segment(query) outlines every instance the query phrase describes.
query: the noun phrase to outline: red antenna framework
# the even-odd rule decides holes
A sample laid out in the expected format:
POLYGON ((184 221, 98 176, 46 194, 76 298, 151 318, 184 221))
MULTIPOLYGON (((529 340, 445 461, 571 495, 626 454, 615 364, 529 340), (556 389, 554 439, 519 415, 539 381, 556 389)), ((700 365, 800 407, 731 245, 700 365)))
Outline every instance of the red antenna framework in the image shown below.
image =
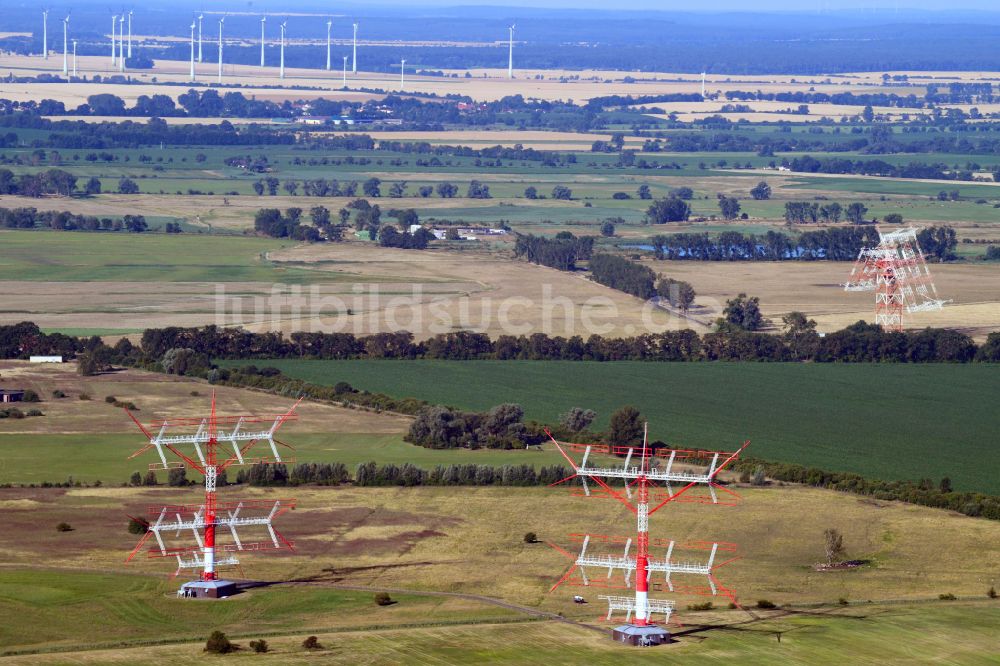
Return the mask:
POLYGON ((295 499, 267 500, 241 500, 219 503, 217 499, 217 478, 230 466, 250 464, 283 463, 277 445, 288 446, 275 438, 275 433, 286 422, 296 419, 295 410, 301 400, 286 413, 272 416, 242 416, 220 417, 216 415, 216 399, 213 391, 210 416, 206 418, 181 418, 156 421, 144 427, 129 410, 125 410, 147 438, 148 444, 131 455, 130 459, 154 448, 161 461, 148 466, 152 470, 190 468, 204 475, 205 498, 203 504, 150 507, 147 531, 125 561, 131 561, 152 536, 157 542, 149 548, 149 557, 176 557, 178 564, 176 575, 184 569, 201 569, 200 583, 186 583, 179 593, 185 596, 224 596, 235 591, 235 584, 219 580, 218 568, 240 565, 235 552, 287 548, 292 549, 292 544, 273 528, 272 520, 295 507, 295 499), (238 528, 265 527, 269 540, 246 541, 240 538, 238 528), (171 532, 177 537, 190 531, 198 545, 174 547, 166 544, 171 532), (247 455, 258 441, 268 442, 272 455, 253 457, 247 455), (233 543, 219 544, 219 528, 228 528, 233 543), (232 444, 232 453, 227 455, 219 449, 224 441, 232 444), (168 460, 168 452, 176 455, 180 460, 168 460), (187 446, 194 448, 190 454, 180 449, 187 446))
POLYGON ((941 309, 947 301, 939 299, 927 265, 917 239, 917 231, 914 227, 885 233, 879 231, 880 241, 876 247, 861 249, 848 282, 844 284, 845 291, 875 291, 875 322, 887 331, 901 332, 903 328, 903 309, 910 313, 941 309))
POLYGON ((578 557, 557 546, 552 546, 574 561, 572 566, 550 591, 564 584, 629 589, 634 574, 635 596, 609 595, 599 597, 608 602, 607 621, 618 611, 625 611, 626 626, 615 628, 615 639, 637 645, 652 645, 667 641, 670 635, 653 621, 652 614, 663 614, 665 624, 669 622, 674 609, 673 601, 649 598, 650 584, 657 588, 664 586, 671 592, 727 596, 735 602, 735 593, 718 582, 713 572, 735 559, 736 546, 732 543, 699 541, 680 544, 673 540, 661 539, 649 540, 649 516, 673 501, 733 505, 739 496, 716 482, 717 475, 735 460, 750 443, 746 441, 736 452, 724 452, 666 449, 650 450, 647 444, 648 424, 644 431, 642 447, 560 443, 549 435, 558 450, 570 464, 574 473, 554 486, 578 477, 582 485, 573 494, 591 497, 610 497, 619 501, 637 516, 636 537, 611 537, 603 535, 573 534, 571 540, 582 545, 578 557), (589 459, 596 454, 625 456, 623 467, 597 466, 589 459), (676 575, 705 575, 707 586, 676 585, 672 577, 676 575), (677 550, 708 552, 707 559, 683 560, 674 556, 677 550), (623 548, 622 554, 589 554, 588 549, 595 545, 601 550, 623 548), (601 581, 587 575, 587 568, 607 570, 606 581, 601 581), (650 556, 650 546, 666 550, 663 560, 650 556), (619 478, 625 482, 622 493, 612 487, 611 482, 619 478), (690 492, 696 486, 706 487, 708 493, 700 496, 690 492), (565 450, 584 453, 579 464, 565 450), (663 585, 653 581, 652 573, 663 573, 663 585), (716 565, 720 552, 731 557, 716 565), (635 557, 629 555, 633 542, 636 547, 635 557), (638 467, 631 462, 637 455, 640 459, 638 467), (592 490, 587 481, 592 481, 598 486, 592 490), (621 581, 612 579, 620 571, 621 581), (572 577, 579 570, 579 578, 572 577))

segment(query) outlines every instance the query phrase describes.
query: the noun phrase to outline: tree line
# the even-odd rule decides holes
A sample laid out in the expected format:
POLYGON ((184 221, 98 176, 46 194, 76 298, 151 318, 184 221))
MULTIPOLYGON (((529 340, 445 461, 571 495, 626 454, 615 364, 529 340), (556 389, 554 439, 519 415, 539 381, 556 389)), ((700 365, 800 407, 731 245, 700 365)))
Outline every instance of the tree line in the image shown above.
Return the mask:
POLYGON ((591 236, 585 236, 577 237, 568 232, 561 232, 554 238, 550 238, 528 234, 517 234, 515 239, 514 256, 523 258, 530 262, 565 271, 571 271, 576 270, 576 261, 591 259, 595 238, 591 236))
MULTIPOLYGON (((17 229, 30 229, 42 227, 60 231, 105 231, 116 232, 121 231, 140 233, 148 229, 148 225, 143 215, 125 215, 120 218, 99 218, 95 216, 76 214, 66 211, 39 211, 31 206, 11 209, 0 207, 0 228, 17 229)), ((179 233, 181 229, 173 223, 167 223, 165 230, 169 233, 179 233)))
POLYGON ((729 231, 714 235, 707 233, 683 233, 656 235, 650 241, 655 258, 661 260, 728 261, 832 260, 837 261, 854 261, 863 247, 877 245, 880 237, 875 226, 868 225, 849 227, 838 227, 801 233, 797 236, 772 230, 762 235, 729 231))

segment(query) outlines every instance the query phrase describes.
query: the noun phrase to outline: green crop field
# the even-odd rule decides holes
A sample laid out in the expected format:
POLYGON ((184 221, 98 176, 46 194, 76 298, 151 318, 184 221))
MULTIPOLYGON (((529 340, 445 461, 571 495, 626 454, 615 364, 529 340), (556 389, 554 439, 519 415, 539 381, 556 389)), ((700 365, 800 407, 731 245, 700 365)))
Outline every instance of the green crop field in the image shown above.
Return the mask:
MULTIPOLYGON (((127 481, 133 471, 145 471, 147 464, 157 460, 154 452, 147 453, 140 459, 128 460, 128 456, 143 446, 143 436, 137 432, 136 436, 121 434, 5 434, 0 437, 0 483, 36 484, 44 482, 65 482, 68 478, 90 484, 97 480, 114 485, 127 481)), ((494 466, 529 464, 535 467, 566 463, 552 446, 527 451, 477 450, 436 450, 419 447, 403 442, 401 434, 385 435, 330 433, 301 433, 286 436, 284 441, 293 446, 295 451, 281 453, 284 458, 301 462, 342 462, 352 471, 357 464, 370 461, 399 464, 407 462, 429 469, 437 465, 474 463, 494 466)), ((166 472, 159 472, 160 482, 166 482, 166 472)))
POLYGON ((263 281, 267 282, 334 281, 338 275, 329 272, 319 276, 314 272, 274 266, 264 258, 266 252, 288 246, 291 242, 256 238, 186 234, 174 235, 83 232, 8 231, 0 233, 0 270, 6 280, 87 282, 94 281, 180 282, 263 281))
POLYGON ((858 472, 872 478, 903 479, 950 476, 957 488, 1000 493, 1000 482, 994 472, 1000 458, 993 441, 997 425, 996 405, 1000 395, 1000 373, 994 365, 866 365, 681 363, 497 361, 257 361, 255 365, 274 365, 291 376, 318 383, 346 381, 359 388, 481 411, 504 401, 522 404, 528 417, 552 422, 563 411, 575 406, 597 410, 599 427, 605 427, 612 410, 628 403, 637 406, 650 421, 651 436, 678 446, 730 449, 746 439, 752 440, 751 456, 817 466, 826 470, 858 472))

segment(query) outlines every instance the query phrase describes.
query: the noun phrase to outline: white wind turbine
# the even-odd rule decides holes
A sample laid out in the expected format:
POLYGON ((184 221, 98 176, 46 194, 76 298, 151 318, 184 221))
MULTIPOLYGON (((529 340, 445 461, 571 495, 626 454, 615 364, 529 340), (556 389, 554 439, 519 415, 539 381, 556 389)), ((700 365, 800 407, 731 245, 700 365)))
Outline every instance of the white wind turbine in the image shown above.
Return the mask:
POLYGON ((199 63, 203 62, 203 53, 202 46, 203 42, 202 35, 203 34, 202 29, 203 24, 202 23, 204 15, 200 13, 198 17, 198 55, 197 59, 199 63))
POLYGON ((326 70, 329 71, 331 70, 331 43, 332 19, 327 21, 326 57, 326 70))
POLYGON ((357 73, 357 34, 359 25, 356 21, 353 25, 353 44, 352 67, 352 73, 357 73))
POLYGON ((344 55, 343 58, 343 75, 342 84, 343 88, 347 89, 347 64, 348 56, 344 55))
POLYGON ((125 72, 125 57, 124 34, 124 28, 125 16, 124 13, 119 17, 119 72, 125 72))
POLYGON ((193 19, 190 28, 191 32, 190 37, 190 69, 189 78, 192 83, 196 80, 195 65, 195 32, 196 24, 193 19))
POLYGON ((68 26, 70 18, 68 14, 63 20, 64 43, 63 62, 63 74, 67 76, 69 72, 68 61, 68 26))
POLYGON ((401 69, 400 88, 401 91, 405 90, 405 66, 406 60, 401 58, 400 67, 401 69))
POLYGON ((287 21, 283 21, 280 26, 280 60, 279 79, 285 79, 285 53, 286 31, 287 21))
POLYGON ((223 64, 223 26, 225 17, 219 18, 218 54, 218 83, 222 84, 223 64))
POLYGON ((117 64, 116 37, 117 15, 113 15, 112 18, 111 49, 112 63, 113 68, 117 64))
POLYGON ((77 39, 72 40, 73 46, 73 69, 72 73, 73 77, 77 77, 78 70, 77 69, 77 39))
POLYGON ((128 16, 128 36, 127 57, 130 58, 132 57, 132 21, 133 11, 129 9, 128 16))
POLYGON ((265 30, 266 16, 262 16, 260 20, 261 28, 260 55, 260 67, 263 68, 265 67, 265 30))
POLYGON ((509 47, 508 70, 508 78, 513 80, 513 43, 514 31, 517 24, 511 24, 509 27, 509 47))
POLYGON ((48 60, 47 35, 47 18, 49 13, 49 9, 42 9, 43 21, 43 55, 44 59, 48 60))
POLYGON ((701 96, 703 100, 706 98, 706 72, 703 71, 701 77, 701 96))

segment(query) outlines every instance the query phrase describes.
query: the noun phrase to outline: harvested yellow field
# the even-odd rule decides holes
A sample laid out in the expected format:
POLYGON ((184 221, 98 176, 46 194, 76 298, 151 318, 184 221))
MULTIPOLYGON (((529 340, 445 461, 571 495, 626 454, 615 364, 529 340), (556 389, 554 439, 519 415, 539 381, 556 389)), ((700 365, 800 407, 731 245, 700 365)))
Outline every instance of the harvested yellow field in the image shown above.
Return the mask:
MULTIPOLYGON (((720 315, 726 300, 743 291, 760 298, 762 312, 780 329, 782 314, 797 310, 816 320, 821 333, 833 331, 861 320, 872 321, 874 317, 874 295, 868 292, 846 293, 841 286, 848 278, 851 266, 842 262, 723 262, 649 261, 650 268, 674 278, 690 282, 698 294, 693 316, 707 321, 720 315)), ((930 266, 940 297, 951 300, 941 311, 904 315, 904 325, 909 328, 938 327, 957 328, 980 340, 1000 326, 1000 266, 985 264, 935 264, 930 266)))
MULTIPOLYGON (((469 70, 471 77, 465 78, 466 70, 447 70, 458 77, 423 76, 407 73, 406 92, 467 95, 477 100, 490 101, 517 94, 540 99, 585 101, 593 97, 611 95, 648 95, 701 92, 701 76, 693 73, 544 70, 516 70, 515 80, 508 79, 504 68, 469 70), (626 75, 635 81, 625 83, 626 75)), ((764 92, 871 92, 892 91, 904 94, 919 91, 928 83, 964 82, 995 80, 1000 74, 987 72, 912 72, 910 85, 884 85, 880 73, 856 73, 824 76, 798 77, 788 75, 736 76, 715 73, 707 75, 706 88, 709 95, 730 90, 760 90, 764 92)), ((259 68, 254 66, 225 64, 223 72, 223 82, 244 85, 243 94, 276 101, 317 98, 359 100, 371 98, 372 94, 342 90, 342 77, 339 71, 287 68, 285 80, 279 79, 277 67, 259 68), (284 86, 304 86, 312 89, 293 90, 284 86)), ((175 97, 187 89, 174 86, 165 87, 153 82, 187 83, 189 79, 189 62, 158 60, 154 69, 127 73, 147 85, 126 85, 102 84, 99 91, 118 95, 131 104, 139 95, 166 94, 175 97)), ((68 105, 78 105, 95 92, 93 84, 63 83, 6 84, 4 94, 8 99, 24 100, 50 98, 64 101, 68 105)), ((6 54, 0 57, 0 66, 18 76, 32 76, 42 73, 58 73, 62 65, 55 59, 44 60, 38 56, 17 56, 6 54)), ((390 91, 400 91, 398 72, 360 72, 348 74, 348 88, 380 88, 390 91)), ((117 75, 108 58, 97 56, 80 56, 77 61, 81 77, 117 75)), ((199 88, 217 80, 217 63, 206 62, 196 64, 197 83, 191 86, 199 88)), ((504 59, 498 48, 498 60, 504 59)))
MULTIPOLYGON (((215 392, 219 414, 282 414, 292 407, 295 401, 289 398, 222 386, 212 386, 203 381, 132 369, 124 369, 98 376, 84 377, 77 374, 75 363, 51 364, 32 364, 24 361, 0 360, 0 387, 16 387, 35 390, 44 401, 36 405, 45 413, 44 418, 0 419, 0 434, 138 433, 137 429, 121 410, 105 402, 105 396, 112 395, 120 400, 134 402, 142 409, 136 416, 144 421, 200 414, 207 411, 211 394, 215 392), (66 398, 54 398, 55 389, 66 393, 66 398), (89 395, 91 400, 81 400, 80 395, 89 395)), ((404 432, 410 423, 408 418, 391 414, 377 414, 311 402, 302 402, 298 408, 299 419, 284 426, 288 433, 306 432, 391 434, 404 432)), ((21 407, 27 409, 30 403, 22 403, 21 407)))

